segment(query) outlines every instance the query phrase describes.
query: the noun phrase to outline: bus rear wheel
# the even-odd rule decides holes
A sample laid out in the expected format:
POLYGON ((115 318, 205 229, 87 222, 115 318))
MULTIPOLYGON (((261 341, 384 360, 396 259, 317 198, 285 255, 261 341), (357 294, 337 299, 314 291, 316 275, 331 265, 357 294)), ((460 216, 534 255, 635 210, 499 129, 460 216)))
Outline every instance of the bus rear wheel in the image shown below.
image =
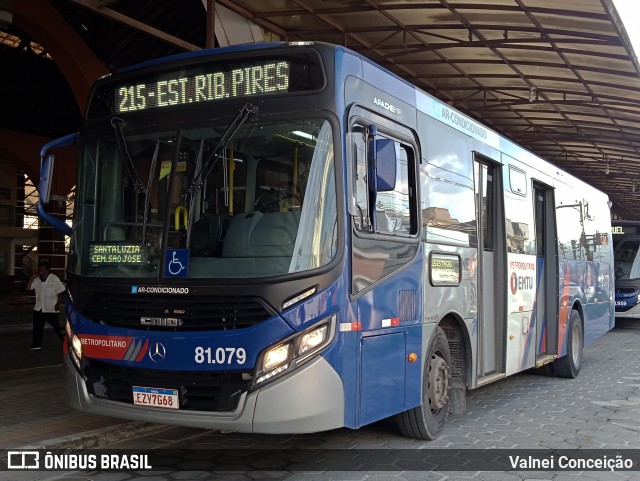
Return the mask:
POLYGON ((569 378, 576 378, 579 374, 582 362, 583 340, 583 332, 580 315, 577 310, 572 310, 569 322, 567 343, 567 354, 561 358, 557 359, 554 363, 554 372, 558 377, 569 378))
POLYGON ((424 440, 431 440, 436 438, 444 428, 449 414, 449 393, 451 386, 451 356, 446 335, 442 328, 437 327, 429 343, 426 353, 423 381, 422 405, 397 415, 397 420, 400 431, 404 436, 424 440))

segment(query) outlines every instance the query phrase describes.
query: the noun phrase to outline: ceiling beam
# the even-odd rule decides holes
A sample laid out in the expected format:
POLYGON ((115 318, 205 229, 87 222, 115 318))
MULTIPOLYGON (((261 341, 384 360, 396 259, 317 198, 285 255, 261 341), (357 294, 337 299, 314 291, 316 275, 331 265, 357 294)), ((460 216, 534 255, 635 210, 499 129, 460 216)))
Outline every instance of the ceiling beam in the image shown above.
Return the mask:
POLYGON ((202 50, 202 47, 192 44, 172 35, 150 26, 144 23, 122 14, 110 8, 102 6, 102 3, 89 0, 70 0, 71 2, 83 7, 105 17, 168 43, 188 51, 202 50))
MULTIPOLYGON (((217 0, 217 3, 227 8, 235 13, 248 19, 266 30, 275 34, 283 39, 288 39, 292 37, 292 33, 267 20, 261 18, 256 14, 231 0, 217 0)), ((296 38, 294 34, 292 38, 296 38)))
MULTIPOLYGON (((396 3, 387 3, 375 6, 358 5, 342 7, 327 7, 314 9, 313 12, 303 8, 293 9, 271 9, 268 11, 258 12, 253 15, 260 18, 297 16, 310 15, 341 15, 356 14, 364 12, 371 12, 383 9, 386 11, 409 10, 417 10, 422 11, 439 9, 441 5, 424 3, 419 4, 408 2, 400 2, 396 3)), ((585 18, 593 20, 608 21, 607 14, 580 11, 576 10, 564 10, 556 8, 549 8, 533 7, 529 9, 535 13, 568 17, 585 18)), ((502 5, 494 4, 488 5, 484 3, 458 3, 454 6, 458 9, 469 10, 495 11, 520 13, 521 9, 514 5, 502 5)))

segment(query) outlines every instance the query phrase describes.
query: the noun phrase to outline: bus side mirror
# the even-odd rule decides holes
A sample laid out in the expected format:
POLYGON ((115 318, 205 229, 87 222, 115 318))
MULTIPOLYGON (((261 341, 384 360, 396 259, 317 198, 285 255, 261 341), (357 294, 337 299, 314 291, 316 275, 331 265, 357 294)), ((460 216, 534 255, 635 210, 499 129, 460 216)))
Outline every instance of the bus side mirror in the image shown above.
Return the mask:
POLYGON ((40 169, 40 177, 38 185, 39 203, 35 206, 39 216, 53 227, 68 236, 72 234, 72 229, 62 220, 46 211, 44 207, 49 201, 52 182, 53 167, 55 158, 53 153, 49 153, 50 150, 57 148, 76 144, 78 139, 78 133, 74 133, 49 142, 43 146, 40 153, 41 164, 40 169))
POLYGON ((384 138, 376 138, 377 129, 375 125, 368 126, 368 180, 370 192, 380 192, 391 191, 395 189, 396 177, 396 158, 395 143, 393 140, 384 138))
POLYGON ((48 204, 50 195, 51 181, 55 159, 55 155, 52 153, 46 156, 42 161, 40 172, 40 177, 38 187, 39 201, 44 205, 48 204))
POLYGON ((394 191, 396 182, 396 157, 395 142, 390 139, 378 139, 376 142, 375 148, 377 160, 377 192, 394 191))

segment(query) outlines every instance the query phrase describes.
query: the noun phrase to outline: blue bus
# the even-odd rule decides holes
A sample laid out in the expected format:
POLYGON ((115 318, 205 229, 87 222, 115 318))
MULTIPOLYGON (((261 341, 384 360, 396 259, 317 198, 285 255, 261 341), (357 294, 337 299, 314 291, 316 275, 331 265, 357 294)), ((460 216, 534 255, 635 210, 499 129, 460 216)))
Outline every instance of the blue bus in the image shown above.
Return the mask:
POLYGON ((394 415, 404 436, 431 440, 441 432, 450 413, 464 413, 467 391, 535 367, 571 379, 580 373, 582 349, 614 326, 612 241, 607 196, 361 56, 341 46, 310 42, 277 42, 208 50, 155 60, 121 70, 96 82, 79 131, 43 146, 40 215, 72 237, 67 272, 66 394, 71 407, 88 412, 138 420, 243 432, 298 433, 359 427, 394 415), (76 201, 72 228, 48 213, 46 209, 55 148, 75 143, 78 150, 76 201))
POLYGON ((612 220, 612 237, 614 249, 615 300, 615 319, 640 319, 640 222, 628 220, 612 220))

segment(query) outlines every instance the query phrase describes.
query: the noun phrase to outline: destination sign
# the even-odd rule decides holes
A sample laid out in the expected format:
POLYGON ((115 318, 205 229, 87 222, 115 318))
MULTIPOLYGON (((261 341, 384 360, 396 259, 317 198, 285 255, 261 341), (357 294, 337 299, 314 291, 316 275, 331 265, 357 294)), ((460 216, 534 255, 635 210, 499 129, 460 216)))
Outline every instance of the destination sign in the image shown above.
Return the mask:
POLYGON ((89 261, 91 266, 110 265, 135 265, 144 264, 146 261, 144 246, 140 244, 117 242, 108 242, 104 243, 90 243, 89 248, 89 261))
POLYGON ((452 254, 440 254, 432 253, 430 263, 430 278, 432 285, 458 285, 461 279, 460 258, 458 255, 452 254))
POLYGON ((267 61, 262 63, 231 69, 213 69, 207 72, 205 68, 198 68, 198 74, 178 76, 118 87, 115 92, 115 113, 136 112, 156 108, 194 104, 222 100, 282 93, 287 93, 290 87, 291 65, 290 61, 267 61))

